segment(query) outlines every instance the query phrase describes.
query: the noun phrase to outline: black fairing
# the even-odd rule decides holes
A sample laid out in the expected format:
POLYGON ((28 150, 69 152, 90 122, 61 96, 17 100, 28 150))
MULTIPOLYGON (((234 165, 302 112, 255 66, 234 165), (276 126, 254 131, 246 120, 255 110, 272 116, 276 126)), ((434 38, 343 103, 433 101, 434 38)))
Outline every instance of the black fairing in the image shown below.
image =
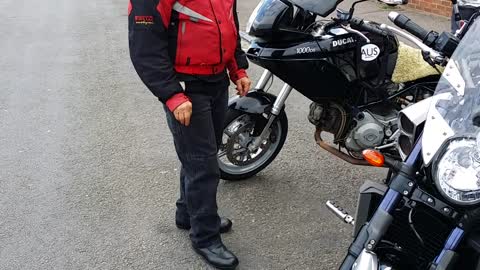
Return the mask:
POLYGON ((248 35, 267 40, 284 40, 299 39, 308 37, 304 30, 311 25, 316 20, 316 15, 302 8, 295 7, 292 2, 285 0, 263 0, 259 5, 258 10, 249 30, 248 35))
POLYGON ((294 8, 291 3, 286 2, 279 0, 265 0, 260 4, 262 5, 258 8, 258 12, 253 21, 250 29, 248 33, 249 35, 261 38, 269 39, 276 31, 278 25, 282 19, 289 17, 287 13, 291 13, 290 10, 294 8))
POLYGON ((359 88, 354 86, 359 83, 365 84, 374 89, 390 79, 396 60, 398 48, 398 42, 395 36, 386 37, 369 33, 364 33, 380 50, 379 56, 373 61, 362 61, 361 56, 361 49, 366 43, 356 35, 348 33, 341 28, 333 28, 325 35, 318 37, 311 36, 307 39, 299 39, 295 41, 284 41, 280 40, 270 41, 262 41, 258 39, 250 47, 247 53, 249 59, 256 64, 269 70, 276 76, 313 101, 320 101, 324 99, 340 98, 355 95, 352 91, 359 88))

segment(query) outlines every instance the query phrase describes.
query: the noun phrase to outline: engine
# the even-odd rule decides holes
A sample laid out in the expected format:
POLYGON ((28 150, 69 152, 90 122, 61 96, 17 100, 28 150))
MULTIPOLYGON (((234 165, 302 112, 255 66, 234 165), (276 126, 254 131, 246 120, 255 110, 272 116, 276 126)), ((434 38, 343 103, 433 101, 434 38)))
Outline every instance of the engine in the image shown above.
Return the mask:
POLYGON ((361 112, 356 115, 353 120, 352 123, 353 128, 349 133, 346 138, 345 143, 346 148, 352 151, 356 152, 360 152, 365 149, 369 148, 373 148, 379 146, 383 143, 385 136, 385 126, 379 121, 369 112, 361 112))
POLYGON ((354 116, 346 112, 343 107, 335 103, 322 104, 312 103, 310 110, 309 119, 311 123, 315 125, 323 131, 334 134, 335 136, 335 143, 340 143, 351 152, 358 153, 365 149, 379 147, 390 141, 394 142, 397 126, 397 119, 398 111, 389 107, 380 105, 380 106, 369 110, 357 112, 354 116))

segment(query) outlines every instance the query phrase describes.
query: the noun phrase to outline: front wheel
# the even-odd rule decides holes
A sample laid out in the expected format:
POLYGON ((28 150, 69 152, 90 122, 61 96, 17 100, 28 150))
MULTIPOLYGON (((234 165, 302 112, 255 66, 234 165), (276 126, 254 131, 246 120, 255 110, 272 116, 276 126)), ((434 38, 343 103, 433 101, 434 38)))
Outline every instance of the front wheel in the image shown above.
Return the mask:
POLYGON ((256 151, 252 152, 247 146, 255 139, 254 131, 258 121, 265 121, 264 115, 251 114, 233 109, 228 109, 222 137, 222 143, 219 150, 218 157, 219 166, 222 179, 232 181, 245 180, 255 175, 266 167, 273 161, 284 145, 287 136, 288 128, 288 118, 283 110, 272 124, 269 131, 269 136, 264 140, 256 151))

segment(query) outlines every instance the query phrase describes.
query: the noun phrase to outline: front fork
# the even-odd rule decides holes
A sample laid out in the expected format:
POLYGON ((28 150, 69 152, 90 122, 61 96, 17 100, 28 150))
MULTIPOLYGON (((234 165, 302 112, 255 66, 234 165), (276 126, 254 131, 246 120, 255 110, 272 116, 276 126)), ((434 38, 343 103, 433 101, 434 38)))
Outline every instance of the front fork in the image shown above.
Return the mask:
POLYGON ((255 90, 260 91, 264 91, 266 86, 268 82, 273 76, 273 75, 269 70, 265 69, 261 76, 254 89, 255 90))
MULTIPOLYGON (((270 134, 270 128, 276 118, 281 112, 287 99, 291 92, 293 88, 289 85, 285 83, 282 89, 278 95, 270 111, 267 122, 259 136, 254 139, 249 145, 248 147, 250 151, 255 152, 259 148, 261 144, 270 134)), ((274 76, 269 70, 265 69, 260 79, 257 83, 255 87, 256 91, 264 91, 265 87, 268 82, 274 76)))
MULTIPOLYGON (((359 232, 349 248, 348 253, 339 269, 342 270, 377 270, 380 263, 375 253, 375 249, 389 228, 393 220, 393 214, 398 204, 402 200, 402 196, 410 196, 413 192, 415 188, 415 181, 414 177, 415 171, 410 168, 414 168, 420 156, 421 150, 421 140, 419 140, 406 162, 405 171, 401 170, 399 174, 392 180, 390 187, 372 218, 359 232)), ((456 251, 465 234, 463 229, 458 227, 453 229, 444 245, 443 249, 433 262, 429 270, 442 270, 453 269, 457 256, 456 251)))

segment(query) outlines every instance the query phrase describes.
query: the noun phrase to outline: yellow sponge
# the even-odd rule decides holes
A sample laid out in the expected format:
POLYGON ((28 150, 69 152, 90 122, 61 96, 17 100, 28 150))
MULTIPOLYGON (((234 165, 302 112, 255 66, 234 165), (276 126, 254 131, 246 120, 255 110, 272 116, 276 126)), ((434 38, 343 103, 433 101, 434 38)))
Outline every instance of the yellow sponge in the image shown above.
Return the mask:
MULTIPOLYGON (((429 76, 439 74, 437 70, 436 70, 425 61, 422 56, 421 50, 409 46, 401 42, 400 42, 398 50, 398 56, 395 68, 392 77, 392 81, 395 83, 402 83, 412 81, 423 78, 429 76)), ((442 67, 438 67, 439 70, 442 71, 442 67)))

